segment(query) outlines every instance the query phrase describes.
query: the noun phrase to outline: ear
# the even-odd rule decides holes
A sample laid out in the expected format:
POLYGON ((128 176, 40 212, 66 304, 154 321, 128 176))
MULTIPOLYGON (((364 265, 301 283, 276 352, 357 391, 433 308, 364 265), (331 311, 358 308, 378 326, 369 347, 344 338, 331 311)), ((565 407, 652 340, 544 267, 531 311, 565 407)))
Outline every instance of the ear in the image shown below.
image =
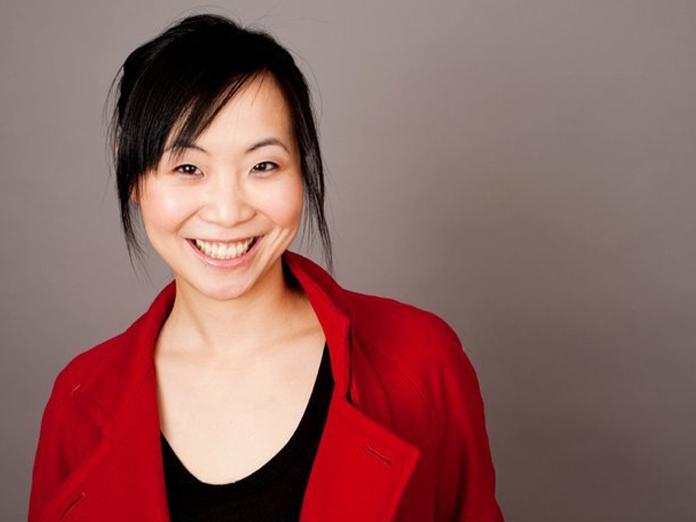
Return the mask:
POLYGON ((131 203, 135 205, 139 205, 139 203, 135 190, 132 190, 131 192, 130 199, 131 203))

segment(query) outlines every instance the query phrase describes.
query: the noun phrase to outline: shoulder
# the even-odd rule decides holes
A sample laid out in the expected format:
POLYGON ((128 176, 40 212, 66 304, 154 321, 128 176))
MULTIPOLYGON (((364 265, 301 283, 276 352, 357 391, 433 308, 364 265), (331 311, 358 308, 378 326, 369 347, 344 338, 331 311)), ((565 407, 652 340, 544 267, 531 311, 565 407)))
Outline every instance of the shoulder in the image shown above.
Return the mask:
POLYGON ((120 378, 117 374, 124 365, 128 352, 126 348, 130 345, 129 336, 136 321, 127 329, 87 347, 83 347, 62 366, 55 377, 49 401, 61 402, 87 383, 98 381, 107 377, 120 378))
POLYGON ((118 355, 124 334, 121 333, 79 352, 60 368, 55 376, 41 416, 39 438, 34 475, 40 477, 54 472, 53 466, 61 465, 63 474, 77 466, 88 450, 96 445, 100 436, 99 428, 87 410, 79 406, 79 399, 90 383, 101 382, 107 373, 114 378, 119 378, 118 372, 113 370, 112 362, 118 355))
POLYGON ((351 291, 347 291, 353 305, 354 332, 376 371, 383 375, 398 374, 401 381, 407 381, 437 418, 445 415, 452 396, 464 393, 475 400, 479 394, 478 381, 475 370, 456 331, 444 318, 429 310, 389 297, 373 295, 351 291))
POLYGON ((396 353, 416 368, 434 365, 436 366, 452 362, 452 358, 460 358, 463 353, 463 347, 457 332, 444 318, 431 311, 393 298, 348 291, 353 304, 355 326, 363 336, 367 336, 388 350, 396 353))

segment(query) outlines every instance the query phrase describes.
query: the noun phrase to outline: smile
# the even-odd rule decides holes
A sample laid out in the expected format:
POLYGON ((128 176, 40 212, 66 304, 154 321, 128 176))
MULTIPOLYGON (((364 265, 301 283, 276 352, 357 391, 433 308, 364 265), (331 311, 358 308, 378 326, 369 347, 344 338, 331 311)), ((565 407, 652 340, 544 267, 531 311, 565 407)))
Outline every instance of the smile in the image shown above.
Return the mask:
POLYGON ((208 265, 218 268, 233 268, 244 264, 253 254, 257 250, 257 246, 263 236, 255 236, 244 241, 233 243, 225 243, 209 242, 196 239, 187 238, 186 240, 201 260, 208 265))
POLYGON ((243 241, 232 243, 225 243, 211 242, 195 239, 193 241, 196 247, 201 251, 210 257, 218 259, 230 259, 242 256, 252 247, 257 238, 256 236, 243 241))

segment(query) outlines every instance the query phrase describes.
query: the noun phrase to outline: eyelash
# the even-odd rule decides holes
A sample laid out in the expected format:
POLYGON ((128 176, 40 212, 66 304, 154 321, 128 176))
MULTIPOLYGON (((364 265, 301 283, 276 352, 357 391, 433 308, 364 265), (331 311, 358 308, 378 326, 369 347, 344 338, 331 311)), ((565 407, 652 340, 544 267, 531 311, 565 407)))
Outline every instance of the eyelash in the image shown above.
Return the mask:
MULTIPOLYGON (((280 166, 274 162, 268 161, 264 161, 254 165, 254 169, 260 165, 270 165, 274 167, 269 169, 264 170, 260 170, 259 172, 266 173, 273 171, 271 170, 275 170, 280 166)), ((179 170, 183 167, 196 167, 191 164, 183 164, 175 167, 174 171, 184 174, 188 176, 193 174, 189 172, 183 172, 179 170)))

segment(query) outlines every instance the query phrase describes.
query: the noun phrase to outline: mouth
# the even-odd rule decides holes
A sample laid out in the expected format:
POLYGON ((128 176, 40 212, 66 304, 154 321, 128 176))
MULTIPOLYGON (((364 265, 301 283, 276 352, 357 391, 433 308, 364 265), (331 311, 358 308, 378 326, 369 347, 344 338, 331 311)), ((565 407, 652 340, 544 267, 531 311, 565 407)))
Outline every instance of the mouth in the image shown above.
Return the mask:
POLYGON ((238 260, 245 257, 256 245, 264 235, 254 236, 249 240, 244 241, 232 244, 228 244, 204 241, 193 238, 186 238, 186 240, 198 253, 206 258, 220 262, 238 260))

